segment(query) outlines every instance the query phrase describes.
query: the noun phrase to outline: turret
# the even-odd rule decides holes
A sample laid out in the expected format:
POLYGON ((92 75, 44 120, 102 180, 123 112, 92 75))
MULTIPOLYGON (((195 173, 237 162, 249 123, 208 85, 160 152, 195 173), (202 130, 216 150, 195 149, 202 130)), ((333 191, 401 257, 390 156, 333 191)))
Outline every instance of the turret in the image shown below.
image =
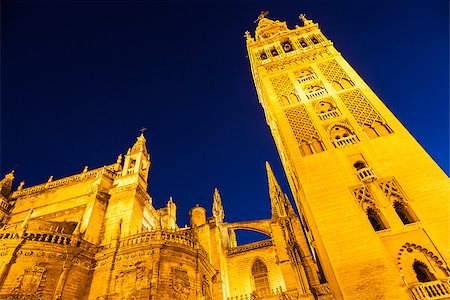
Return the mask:
POLYGON ((12 182, 14 178, 14 170, 7 174, 6 174, 2 180, 0 180, 0 194, 4 196, 4 197, 8 197, 10 194, 12 190, 12 182))
POLYGON ((122 176, 133 174, 139 174, 143 178, 146 183, 147 181, 149 168, 150 166, 150 157, 146 147, 146 140, 143 133, 141 133, 134 145, 130 148, 129 148, 125 157, 124 165, 122 173, 122 176))
POLYGON ((202 207, 200 207, 197 203, 196 207, 195 207, 190 210, 190 219, 191 227, 198 227, 204 225, 206 222, 206 210, 202 207))
POLYGON ((177 207, 173 201, 172 197, 170 197, 166 205, 167 206, 160 209, 159 209, 161 220, 161 225, 163 229, 175 229, 177 228, 176 221, 176 211, 177 207))

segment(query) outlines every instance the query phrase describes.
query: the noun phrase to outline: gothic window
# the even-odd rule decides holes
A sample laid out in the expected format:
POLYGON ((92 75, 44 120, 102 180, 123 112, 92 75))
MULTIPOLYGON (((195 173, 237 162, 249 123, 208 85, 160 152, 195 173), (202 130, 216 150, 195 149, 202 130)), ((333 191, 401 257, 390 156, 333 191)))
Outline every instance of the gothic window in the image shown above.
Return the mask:
POLYGON ((409 208, 408 208, 400 201, 396 201, 398 200, 394 201, 393 206, 397 214, 403 223, 403 224, 407 225, 406 224, 414 223, 415 221, 415 219, 412 213, 409 208))
POLYGON ((268 270, 266 266, 260 259, 256 259, 253 264, 252 269, 252 275, 254 282, 255 289, 258 296, 262 296, 269 295, 270 293, 270 287, 268 277, 268 270))
POLYGON ((384 226, 380 216, 376 210, 372 207, 368 207, 366 211, 367 216, 371 224, 375 231, 378 231, 386 229, 386 227, 384 226))
POLYGON ((129 168, 129 169, 133 169, 135 167, 136 161, 135 159, 130 159, 129 168))
POLYGON ((317 38, 313 36, 312 38, 311 36, 311 42, 312 40, 313 44, 317 44, 320 42, 316 39, 317 38))
POLYGON ((289 43, 291 42, 287 40, 287 41, 282 42, 281 45, 283 49, 286 53, 289 52, 291 52, 293 49, 293 47, 291 43, 289 43))
POLYGON ((413 264, 413 268, 416 274, 416 276, 419 282, 427 282, 436 280, 436 277, 430 272, 428 268, 423 262, 419 261, 416 260, 413 264))

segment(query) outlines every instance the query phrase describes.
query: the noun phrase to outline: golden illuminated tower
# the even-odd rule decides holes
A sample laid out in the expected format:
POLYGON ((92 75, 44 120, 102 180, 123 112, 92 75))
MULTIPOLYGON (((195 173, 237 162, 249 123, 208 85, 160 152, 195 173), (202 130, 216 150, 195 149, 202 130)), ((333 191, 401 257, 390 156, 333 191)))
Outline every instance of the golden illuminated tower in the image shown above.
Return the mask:
POLYGON ((317 24, 301 15, 302 25, 289 30, 284 22, 269 20, 263 12, 259 18, 254 38, 246 31, 247 47, 256 90, 278 150, 313 253, 319 261, 336 299, 442 299, 450 296, 448 259, 450 246, 449 199, 450 187, 448 178, 410 134, 321 32, 317 24))

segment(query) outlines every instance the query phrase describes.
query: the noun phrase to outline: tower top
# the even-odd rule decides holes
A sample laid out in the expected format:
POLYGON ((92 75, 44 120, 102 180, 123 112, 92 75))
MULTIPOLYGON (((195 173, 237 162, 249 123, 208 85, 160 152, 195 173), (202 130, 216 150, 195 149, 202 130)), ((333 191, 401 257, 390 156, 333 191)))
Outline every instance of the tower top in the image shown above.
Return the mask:
POLYGON ((137 153, 138 152, 143 152, 148 158, 148 153, 146 145, 146 140, 144 136, 144 131, 147 129, 145 128, 140 129, 141 133, 139 137, 137 137, 137 141, 135 143, 129 151, 129 154, 137 153))

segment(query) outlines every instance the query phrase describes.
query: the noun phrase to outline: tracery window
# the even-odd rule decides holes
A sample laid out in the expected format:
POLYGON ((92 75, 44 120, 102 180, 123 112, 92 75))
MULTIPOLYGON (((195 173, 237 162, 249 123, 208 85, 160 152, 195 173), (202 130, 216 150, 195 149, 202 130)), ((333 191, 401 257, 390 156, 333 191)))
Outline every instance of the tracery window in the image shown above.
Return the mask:
POLYGON ((375 231, 378 231, 386 229, 381 219, 381 218, 375 209, 371 207, 368 207, 366 211, 367 216, 371 224, 375 231))
POLYGON ((414 223, 416 221, 414 217, 410 211, 405 205, 405 204, 400 201, 394 201, 393 206, 397 214, 403 223, 403 224, 407 225, 406 224, 414 223))
POLYGON ((253 277, 256 294, 261 297, 262 296, 269 295, 270 293, 270 287, 268 277, 268 270, 266 266, 260 259, 256 259, 253 264, 252 269, 252 277, 253 277))
POLYGON ((419 261, 416 260, 413 264, 413 268, 416 274, 416 276, 419 282, 427 282, 436 280, 436 277, 430 272, 428 268, 423 262, 419 261))

